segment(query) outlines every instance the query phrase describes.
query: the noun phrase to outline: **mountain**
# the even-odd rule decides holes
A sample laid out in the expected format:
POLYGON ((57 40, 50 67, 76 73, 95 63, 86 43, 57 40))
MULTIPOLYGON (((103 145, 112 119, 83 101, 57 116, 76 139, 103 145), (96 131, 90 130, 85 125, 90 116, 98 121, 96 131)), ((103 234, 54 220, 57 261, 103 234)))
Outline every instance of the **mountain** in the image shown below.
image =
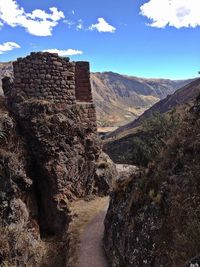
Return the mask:
POLYGON ((186 104, 190 102, 195 100, 195 98, 199 95, 200 91, 200 79, 196 79, 179 89, 174 93, 172 95, 168 95, 166 98, 161 100, 154 105, 149 109, 144 112, 139 118, 121 127, 120 127, 115 131, 107 135, 107 137, 111 137, 116 136, 114 137, 124 136, 128 135, 130 132, 134 131, 135 128, 141 124, 141 122, 150 117, 154 113, 158 112, 162 114, 171 110, 186 104))
POLYGON ((180 89, 170 96, 169 96, 157 103, 151 108, 148 110, 136 120, 128 124, 105 136, 104 146, 104 150, 111 158, 115 163, 147 166, 150 161, 157 156, 161 149, 163 149, 166 145, 166 139, 173 135, 175 130, 183 121, 185 112, 191 108, 191 105, 200 93, 200 79, 198 79, 180 89))
POLYGON ((116 73, 110 72, 105 72, 101 73, 91 73, 91 82, 93 91, 93 95, 94 99, 97 109, 97 114, 99 125, 104 126, 120 126, 135 119, 154 104, 168 95, 174 93, 178 89, 189 83, 192 80, 180 80, 158 79, 148 79, 131 76, 121 75, 116 73))

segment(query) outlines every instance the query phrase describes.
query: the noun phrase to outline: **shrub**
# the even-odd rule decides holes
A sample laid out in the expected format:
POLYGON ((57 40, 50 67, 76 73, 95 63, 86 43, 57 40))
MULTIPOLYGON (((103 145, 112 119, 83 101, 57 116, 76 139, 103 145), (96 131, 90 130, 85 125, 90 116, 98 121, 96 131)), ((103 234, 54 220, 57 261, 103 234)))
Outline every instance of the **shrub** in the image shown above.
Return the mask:
POLYGON ((139 165, 147 166, 150 161, 156 157, 162 148, 166 146, 166 141, 170 136, 180 125, 181 120, 179 115, 173 110, 168 114, 161 114, 157 112, 153 114, 150 118, 146 119, 142 124, 142 132, 140 135, 133 137, 131 145, 132 147, 132 152, 130 156, 133 163, 139 165))

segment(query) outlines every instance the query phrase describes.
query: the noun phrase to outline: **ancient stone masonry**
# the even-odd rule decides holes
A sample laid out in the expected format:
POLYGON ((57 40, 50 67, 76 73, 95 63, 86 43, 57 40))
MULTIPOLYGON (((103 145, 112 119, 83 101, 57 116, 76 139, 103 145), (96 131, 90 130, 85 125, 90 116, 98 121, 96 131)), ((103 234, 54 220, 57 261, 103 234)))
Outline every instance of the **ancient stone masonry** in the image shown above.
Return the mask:
POLYGON ((6 77, 3 80, 3 86, 4 94, 7 98, 8 105, 18 124, 21 133, 27 141, 32 159, 32 167, 39 206, 39 224, 42 235, 62 234, 70 219, 68 202, 78 197, 84 197, 98 191, 95 180, 96 174, 96 163, 101 152, 101 144, 98 138, 97 132, 95 107, 92 100, 90 81, 89 63, 85 62, 70 62, 68 58, 61 58, 56 54, 44 53, 38 52, 24 58, 20 58, 13 63, 14 75, 13 80, 6 77))
POLYGON ((89 63, 87 62, 76 62, 75 72, 76 90, 76 99, 81 102, 92 102, 91 86, 90 81, 89 63))
POLYGON ((7 76, 3 80, 3 88, 5 96, 9 96, 9 100, 21 98, 27 99, 36 98, 39 100, 43 100, 50 101, 60 108, 72 105, 81 105, 84 114, 83 119, 84 119, 83 123, 91 122, 96 123, 96 113, 92 98, 90 79, 89 62, 70 62, 68 58, 60 58, 57 54, 43 53, 36 53, 32 52, 31 55, 24 58, 19 58, 13 63, 14 77, 13 83, 7 76))
POLYGON ((20 58, 15 62, 13 63, 14 69, 14 80, 15 94, 20 93, 26 98, 37 97, 35 98, 49 100, 55 103, 75 104, 75 63, 69 62, 69 58, 61 58, 57 55, 46 53, 31 53, 31 55, 24 58, 20 58))

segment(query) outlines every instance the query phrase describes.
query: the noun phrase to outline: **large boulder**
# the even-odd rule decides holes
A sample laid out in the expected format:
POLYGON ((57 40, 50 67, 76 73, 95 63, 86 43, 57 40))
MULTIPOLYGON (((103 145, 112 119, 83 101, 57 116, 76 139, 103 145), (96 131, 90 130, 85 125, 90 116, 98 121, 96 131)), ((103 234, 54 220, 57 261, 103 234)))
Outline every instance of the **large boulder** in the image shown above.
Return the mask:
POLYGON ((115 182, 118 176, 118 172, 117 171, 116 166, 113 162, 109 157, 108 155, 103 152, 102 152, 99 157, 96 163, 95 183, 96 189, 98 194, 103 195, 108 195, 112 191, 115 184, 115 182))

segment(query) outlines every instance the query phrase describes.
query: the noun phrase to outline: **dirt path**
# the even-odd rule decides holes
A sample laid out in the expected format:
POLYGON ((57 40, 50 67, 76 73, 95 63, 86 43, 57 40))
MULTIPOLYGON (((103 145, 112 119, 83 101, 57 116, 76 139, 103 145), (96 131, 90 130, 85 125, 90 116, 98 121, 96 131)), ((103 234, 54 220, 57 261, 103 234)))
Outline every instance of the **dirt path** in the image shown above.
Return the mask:
POLYGON ((104 210, 98 213, 88 226, 86 227, 84 232, 81 238, 80 249, 78 256, 78 267, 86 267, 90 266, 95 267, 108 267, 108 266, 104 253, 102 245, 102 241, 104 229, 104 220, 106 213, 107 205, 104 210))
POLYGON ((73 267, 108 267, 102 246, 102 241, 104 229, 104 220, 108 206, 109 200, 108 196, 103 198, 98 197, 90 201, 78 200, 80 201, 75 202, 71 208, 72 214, 74 214, 73 219, 71 223, 69 229, 70 241, 70 256, 68 266, 73 267))

